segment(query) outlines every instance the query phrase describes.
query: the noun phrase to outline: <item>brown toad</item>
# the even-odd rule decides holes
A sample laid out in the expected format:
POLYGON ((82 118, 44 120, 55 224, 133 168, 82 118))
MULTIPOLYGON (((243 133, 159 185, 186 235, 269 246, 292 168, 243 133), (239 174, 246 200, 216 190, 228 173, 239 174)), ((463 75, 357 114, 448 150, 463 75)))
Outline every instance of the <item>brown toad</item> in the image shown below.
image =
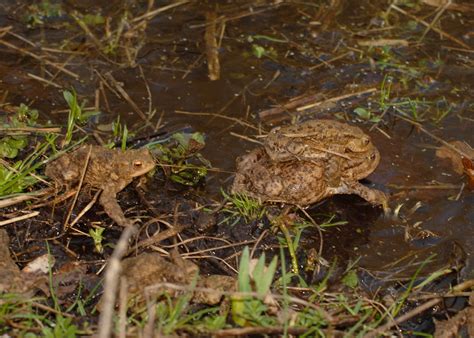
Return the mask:
POLYGON ((102 190, 99 201, 108 215, 118 224, 122 226, 127 226, 133 223, 131 220, 127 219, 117 201, 117 194, 127 186, 134 178, 145 174, 155 167, 155 162, 148 149, 130 150, 123 151, 116 149, 109 149, 99 146, 83 146, 72 152, 64 155, 47 165, 45 173, 59 185, 66 186, 69 188, 79 183, 85 165, 87 165, 83 183, 95 188, 102 190), (88 163, 86 162, 90 151, 90 155, 88 163))
POLYGON ((306 161, 322 161, 326 162, 326 169, 324 175, 328 181, 336 180, 336 182, 330 182, 333 186, 339 183, 338 173, 343 170, 343 163, 352 157, 366 154, 371 152, 374 147, 369 136, 364 133, 360 128, 339 121, 322 119, 320 120, 311 120, 295 125, 277 127, 271 130, 265 139, 264 146, 271 160, 275 162, 281 162, 297 160, 306 161))
POLYGON ((0 296, 4 293, 14 293, 21 294, 24 296, 32 297, 36 291, 36 289, 44 290, 48 290, 48 279, 46 276, 46 271, 42 271, 42 267, 51 267, 50 263, 52 259, 49 255, 45 255, 38 257, 26 265, 21 271, 13 260, 12 260, 9 248, 10 239, 6 230, 4 229, 0 229, 0 296), (46 265, 42 262, 49 262, 46 265))
MULTIPOLYGON (((368 137, 359 128, 348 126, 341 135, 337 135, 337 128, 329 127, 329 121, 324 119, 320 126, 326 126, 329 132, 319 136, 315 142, 308 135, 287 132, 282 136, 288 138, 287 147, 281 147, 282 156, 278 155, 276 146, 269 151, 268 147, 256 149, 237 160, 237 173, 231 189, 232 193, 244 193, 264 201, 271 201, 302 205, 308 205, 316 202, 326 197, 338 194, 356 194, 373 204, 386 204, 386 197, 383 192, 363 186, 357 181, 366 177, 375 170, 380 160, 380 154, 368 137), (350 130, 356 131, 351 135, 350 130), (308 146, 304 147, 306 141, 308 146), (319 146, 314 147, 315 143, 319 146)), ((343 123, 337 122, 338 127, 342 127, 343 123)), ((318 121, 310 121, 314 126, 318 121)))
POLYGON ((278 127, 271 130, 265 139, 264 145, 267 153, 272 161, 281 162, 295 160, 309 160, 327 158, 337 154, 341 157, 349 157, 351 153, 363 153, 369 151, 373 146, 370 137, 363 132, 360 128, 337 121, 320 119, 322 120, 310 120, 300 124, 278 127))
MULTIPOLYGON (((175 251, 171 251, 170 260, 163 257, 157 252, 145 253, 133 257, 127 258, 122 261, 122 276, 126 278, 128 304, 133 306, 133 304, 140 306, 148 296, 156 296, 165 293, 172 297, 177 297, 187 291, 193 292, 191 302, 212 305, 220 303, 223 297, 223 292, 231 292, 235 290, 236 279, 230 276, 218 275, 214 275, 206 276, 199 273, 199 267, 189 260, 185 260, 175 251), (171 284, 177 286, 177 288, 172 288, 171 284), (198 290, 194 290, 195 286, 198 290)), ((102 312, 104 304, 104 299, 100 299, 98 309, 102 312)))

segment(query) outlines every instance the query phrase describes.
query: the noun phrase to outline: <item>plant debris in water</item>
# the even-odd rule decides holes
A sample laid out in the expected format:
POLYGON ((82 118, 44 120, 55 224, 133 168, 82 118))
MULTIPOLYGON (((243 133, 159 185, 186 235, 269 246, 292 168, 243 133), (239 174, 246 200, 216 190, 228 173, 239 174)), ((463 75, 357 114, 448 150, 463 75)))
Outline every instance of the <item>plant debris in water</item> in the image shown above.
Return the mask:
POLYGON ((153 144, 149 144, 149 148, 156 152, 158 161, 162 167, 166 175, 172 181, 184 185, 193 186, 200 182, 207 174, 207 169, 212 165, 198 152, 205 146, 204 135, 198 132, 190 133, 181 132, 173 134, 165 142, 153 144))

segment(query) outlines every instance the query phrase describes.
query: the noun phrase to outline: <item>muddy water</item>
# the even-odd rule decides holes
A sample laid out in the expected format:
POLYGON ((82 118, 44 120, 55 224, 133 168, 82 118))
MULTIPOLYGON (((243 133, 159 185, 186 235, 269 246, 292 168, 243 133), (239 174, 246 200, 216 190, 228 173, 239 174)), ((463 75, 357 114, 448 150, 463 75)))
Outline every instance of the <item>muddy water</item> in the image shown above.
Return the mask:
MULTIPOLYGON (((373 62, 382 61, 385 55, 378 49, 368 52, 373 58, 361 57, 352 30, 357 30, 360 38, 382 37, 404 39, 419 35, 422 29, 410 30, 404 26, 405 18, 397 13, 387 34, 378 36, 368 29, 384 31, 377 14, 387 9, 384 5, 367 5, 347 2, 343 7, 324 17, 316 6, 300 4, 257 7, 263 12, 227 22, 219 55, 222 69, 221 78, 216 81, 209 81, 205 62, 204 25, 204 7, 186 5, 167 12, 150 21, 146 41, 136 60, 144 72, 151 94, 152 107, 158 112, 150 121, 154 124, 163 116, 163 130, 169 130, 189 126, 206 134, 207 145, 203 153, 220 172, 210 172, 203 193, 212 198, 220 199, 219 188, 231 184, 235 158, 256 145, 234 135, 253 137, 270 129, 270 121, 257 118, 257 113, 305 93, 322 93, 324 99, 373 87, 378 89, 385 74, 391 74, 397 83, 404 76, 410 80, 406 88, 402 83, 390 96, 407 96, 437 100, 443 97, 455 106, 447 117, 435 125, 430 119, 436 112, 436 107, 427 108, 425 128, 447 141, 458 139, 474 144, 472 104, 474 77, 466 77, 463 66, 472 54, 453 51, 442 46, 454 46, 430 32, 420 46, 395 50, 388 61, 400 65, 384 69, 373 68, 373 62), (268 57, 257 58, 253 53, 249 36, 264 35, 287 42, 274 42, 254 37, 254 42, 276 52, 268 57), (445 69, 434 68, 415 77, 404 66, 417 66, 421 60, 433 64, 438 58, 445 62, 445 69), (212 114, 218 114, 243 120, 253 125, 255 129, 212 114), (326 65, 321 62, 348 53, 339 60, 326 65)), ((384 218, 380 210, 374 209, 355 197, 336 197, 311 210, 314 214, 321 208, 335 213, 349 224, 325 232, 325 243, 333 248, 333 253, 343 252, 352 258, 361 256, 360 265, 374 272, 411 274, 419 263, 434 253, 438 255, 430 268, 435 269, 463 251, 468 265, 463 274, 472 276, 474 268, 474 224, 473 193, 466 189, 460 190, 462 179, 435 158, 435 148, 439 143, 388 113, 379 127, 384 133, 372 128, 373 123, 356 121, 353 108, 366 105, 368 101, 364 98, 354 106, 349 101, 328 111, 315 110, 302 119, 344 115, 367 131, 372 136, 382 155, 381 165, 367 182, 390 193, 392 209, 403 203, 399 218, 394 220, 384 218), (454 184, 457 188, 437 189, 429 186, 434 182, 454 184), (408 212, 418 201, 422 204, 415 212, 408 212)), ((45 85, 28 77, 28 73, 43 74, 37 61, 0 46, 0 93, 8 92, 7 101, 16 104, 27 102, 44 113, 43 117, 59 123, 64 122, 64 114, 54 112, 65 108, 60 89, 45 85)), ((66 88, 74 87, 82 98, 92 99, 100 81, 92 70, 111 71, 116 79, 124 84, 124 89, 144 112, 149 108, 147 88, 138 68, 119 68, 108 63, 99 56, 77 56, 68 68, 82 76, 80 82, 62 74, 55 80, 66 88)), ((119 115, 132 130, 144 124, 129 103, 108 92, 109 111, 102 101, 98 123, 109 123, 119 115)), ((14 25, 15 32, 45 46, 54 45, 66 35, 55 29, 27 29, 18 22, 15 15, 0 15, 0 26, 14 25)), ((468 31, 467 23, 474 18, 461 13, 450 14, 446 18, 444 29, 455 28, 454 34, 461 36, 468 31)), ((282 114, 274 125, 298 118, 298 114, 282 114)), ((229 5, 222 14, 230 16, 246 10, 248 6, 234 12, 229 5)), ((6 36, 5 40, 18 43, 14 38, 6 36)), ((142 130, 143 135, 152 130, 142 130)), ((6 6, 6 13, 13 8, 6 6)))

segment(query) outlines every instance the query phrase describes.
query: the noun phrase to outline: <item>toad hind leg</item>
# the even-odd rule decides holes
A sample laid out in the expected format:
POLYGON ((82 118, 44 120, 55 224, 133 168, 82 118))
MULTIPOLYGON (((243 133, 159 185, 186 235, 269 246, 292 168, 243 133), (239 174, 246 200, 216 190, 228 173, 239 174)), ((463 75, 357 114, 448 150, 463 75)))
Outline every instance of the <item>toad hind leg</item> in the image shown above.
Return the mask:
POLYGON ((369 188, 356 181, 357 182, 343 182, 339 187, 332 189, 333 194, 355 194, 359 196, 368 202, 374 205, 381 205, 384 207, 384 211, 388 206, 388 199, 385 193, 381 191, 374 189, 369 188))
POLYGON ((113 220, 119 225, 125 227, 131 225, 133 225, 133 221, 125 217, 123 211, 117 201, 117 192, 113 189, 109 187, 105 187, 102 192, 100 197, 99 202, 103 207, 108 216, 113 220))

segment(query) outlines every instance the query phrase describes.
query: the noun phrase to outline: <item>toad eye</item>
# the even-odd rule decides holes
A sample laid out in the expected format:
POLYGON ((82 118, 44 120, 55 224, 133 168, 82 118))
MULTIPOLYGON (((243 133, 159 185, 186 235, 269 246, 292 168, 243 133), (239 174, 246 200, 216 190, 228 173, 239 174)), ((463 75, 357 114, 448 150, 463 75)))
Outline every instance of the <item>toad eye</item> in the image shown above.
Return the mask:
POLYGON ((133 162, 133 166, 134 168, 138 168, 142 167, 143 164, 142 161, 137 160, 133 162))
POLYGON ((370 139, 368 138, 364 138, 362 141, 364 145, 368 145, 370 143, 370 139))
POLYGON ((376 159, 376 155, 377 154, 373 153, 369 156, 369 159, 373 161, 374 160, 376 159))

